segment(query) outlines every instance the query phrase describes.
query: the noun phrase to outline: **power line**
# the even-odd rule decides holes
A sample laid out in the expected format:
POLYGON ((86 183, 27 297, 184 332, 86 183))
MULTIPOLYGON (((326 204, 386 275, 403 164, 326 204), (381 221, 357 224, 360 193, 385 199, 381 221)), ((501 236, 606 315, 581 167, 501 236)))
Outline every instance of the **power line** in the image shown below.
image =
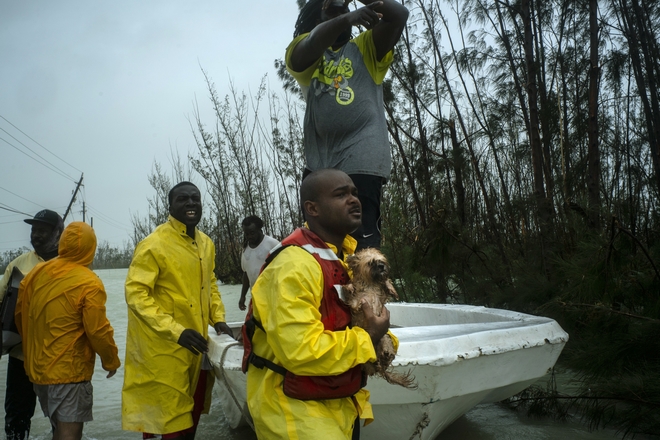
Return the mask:
POLYGON ((45 207, 37 203, 27 199, 13 192, 2 187, 0 187, 0 189, 1 189, 21 199, 43 208, 45 208, 45 207))
MULTIPOLYGON (((10 133, 4 129, 0 127, 0 131, 1 130, 18 142, 26 148, 31 152, 62 173, 66 175, 68 175, 68 174, 55 165, 53 164, 35 151, 26 145, 10 133)), ((69 178, 73 179, 72 177, 69 178)))
POLYGON ((109 216, 104 214, 97 209, 89 205, 86 198, 86 187, 83 185, 81 188, 82 197, 84 202, 83 206, 85 210, 89 211, 91 218, 93 213, 97 216, 95 218, 115 228, 120 229, 125 231, 129 231, 133 228, 126 225, 114 219, 109 216))
POLYGON ((87 204, 86 207, 90 212, 95 214, 96 218, 108 224, 117 228, 126 230, 127 229, 131 230, 131 227, 113 219, 87 204))
POLYGON ((75 184, 75 180, 69 176, 67 174, 60 171, 56 170, 41 162, 36 159, 20 149, 14 145, 12 143, 1 137, 0 138, 0 139, 14 148, 18 151, 35 161, 45 167, 58 174, 59 174, 67 179, 73 181, 75 184))
POLYGON ((4 205, 5 206, 0 206, 0 209, 3 209, 12 212, 29 216, 30 217, 31 215, 27 213, 14 209, 3 203, 0 203, 0 205, 4 205))
POLYGON ((33 142, 41 147, 53 156, 74 169, 82 173, 83 171, 80 170, 63 159, 58 156, 41 144, 28 135, 15 125, 4 117, 5 116, 0 115, 0 117, 17 130, 29 139, 33 141, 33 142))

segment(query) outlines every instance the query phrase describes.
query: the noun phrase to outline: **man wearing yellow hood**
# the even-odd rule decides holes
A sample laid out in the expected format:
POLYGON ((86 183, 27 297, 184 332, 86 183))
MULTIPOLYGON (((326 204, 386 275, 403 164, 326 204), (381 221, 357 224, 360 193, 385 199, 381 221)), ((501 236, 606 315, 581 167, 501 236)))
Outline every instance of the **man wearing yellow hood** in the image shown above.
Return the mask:
POLYGON ((83 422, 92 421, 92 387, 91 380, 94 370, 96 354, 100 356, 103 369, 109 372, 107 378, 113 377, 120 365, 117 348, 113 336, 114 331, 106 316, 106 294, 102 281, 87 267, 92 263, 96 249, 96 237, 91 227, 84 222, 73 222, 64 229, 59 242, 58 257, 36 266, 29 273, 20 284, 15 316, 16 325, 22 337, 25 369, 39 399, 43 412, 50 419, 56 439, 82 439, 83 422))
POLYGON ((124 384, 122 394, 122 427, 126 430, 143 432, 144 440, 161 434, 163 439, 193 440, 201 412, 208 412, 214 379, 211 371, 203 370, 202 355, 207 352, 208 325, 212 325, 218 334, 223 332, 233 336, 225 321, 225 309, 219 293, 214 273, 215 259, 215 247, 211 239, 196 228, 202 216, 201 196, 197 187, 189 182, 181 182, 172 188, 168 194, 170 215, 168 221, 158 227, 136 247, 125 285, 126 300, 128 305, 128 319, 124 384))

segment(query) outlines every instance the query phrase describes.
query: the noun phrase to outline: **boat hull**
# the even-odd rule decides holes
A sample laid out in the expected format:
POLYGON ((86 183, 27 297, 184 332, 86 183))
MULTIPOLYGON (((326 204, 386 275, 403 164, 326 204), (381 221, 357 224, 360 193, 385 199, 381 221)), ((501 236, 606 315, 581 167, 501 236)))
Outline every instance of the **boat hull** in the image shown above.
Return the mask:
MULTIPOLYGON (((400 347, 393 365, 396 370, 402 372, 411 371, 419 388, 412 390, 390 384, 378 377, 370 377, 366 388, 370 391, 375 420, 361 431, 361 439, 433 439, 452 422, 478 404, 501 401, 521 391, 545 375, 554 365, 568 339, 567 335, 556 322, 550 319, 484 307, 425 304, 387 304, 391 314, 392 332, 399 338, 400 347)), ((229 424, 234 428, 251 423, 245 400, 246 379, 240 368, 242 347, 226 335, 211 337, 209 357, 218 378, 218 393, 229 424)))

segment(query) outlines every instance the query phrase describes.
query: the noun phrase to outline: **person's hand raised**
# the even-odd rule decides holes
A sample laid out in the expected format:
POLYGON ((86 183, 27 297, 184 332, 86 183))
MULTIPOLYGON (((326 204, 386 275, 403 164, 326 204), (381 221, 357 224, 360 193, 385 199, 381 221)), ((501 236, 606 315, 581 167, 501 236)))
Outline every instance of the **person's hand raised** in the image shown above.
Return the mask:
POLYGON ((345 15, 352 27, 353 26, 362 26, 368 29, 372 29, 381 19, 382 15, 374 10, 384 3, 381 1, 376 1, 350 12, 345 15))

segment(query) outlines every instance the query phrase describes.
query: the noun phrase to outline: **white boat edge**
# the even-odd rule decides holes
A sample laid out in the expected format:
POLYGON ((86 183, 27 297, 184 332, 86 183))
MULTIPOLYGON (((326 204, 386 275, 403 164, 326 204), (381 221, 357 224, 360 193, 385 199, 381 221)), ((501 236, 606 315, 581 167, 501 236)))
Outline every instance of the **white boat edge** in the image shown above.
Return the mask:
MULTIPOLYGON (((393 364, 397 371, 413 373, 418 386, 417 391, 390 384, 378 377, 370 377, 366 388, 370 391, 375 421, 361 430, 362 440, 389 439, 433 439, 456 419, 478 404, 501 401, 523 390, 547 374, 556 362, 569 336, 553 319, 498 309, 464 305, 401 303, 391 303, 387 305, 391 315, 392 331, 399 339, 400 346, 393 364)), ((234 428, 251 423, 245 400, 246 377, 241 370, 242 346, 230 337, 210 332, 209 359, 217 376, 216 391, 229 424, 234 428)), ((229 323, 237 335, 243 322, 229 323)))

